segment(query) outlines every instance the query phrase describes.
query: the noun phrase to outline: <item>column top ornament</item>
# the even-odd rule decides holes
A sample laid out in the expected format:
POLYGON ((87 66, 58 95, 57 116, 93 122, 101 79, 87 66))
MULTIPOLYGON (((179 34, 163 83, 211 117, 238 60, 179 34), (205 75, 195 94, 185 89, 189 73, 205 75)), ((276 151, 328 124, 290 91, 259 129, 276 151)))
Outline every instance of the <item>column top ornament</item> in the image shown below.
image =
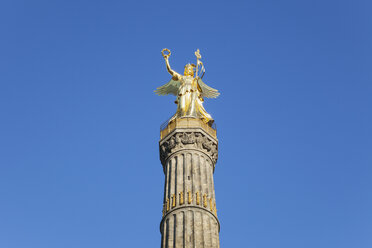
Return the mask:
POLYGON ((201 128, 195 127, 193 128, 177 128, 164 138, 160 140, 159 144, 160 154, 160 159, 164 167, 168 158, 177 153, 185 150, 190 151, 194 150, 203 153, 210 158, 213 163, 213 170, 218 158, 218 143, 217 139, 213 137, 206 132, 201 128))
POLYGON ((158 87, 155 91, 156 94, 161 95, 167 95, 171 94, 176 96, 177 111, 176 112, 169 121, 170 122, 178 118, 189 117, 196 118, 211 126, 214 121, 211 115, 207 113, 203 106, 204 98, 214 98, 218 97, 220 93, 215 89, 210 87, 203 82, 202 79, 205 73, 203 62, 202 64, 199 48, 195 53, 197 61, 196 65, 188 63, 185 67, 183 76, 172 69, 169 63, 169 58, 171 54, 170 50, 166 48, 162 50, 162 55, 165 60, 167 70, 172 77, 170 81, 162 86, 158 87))

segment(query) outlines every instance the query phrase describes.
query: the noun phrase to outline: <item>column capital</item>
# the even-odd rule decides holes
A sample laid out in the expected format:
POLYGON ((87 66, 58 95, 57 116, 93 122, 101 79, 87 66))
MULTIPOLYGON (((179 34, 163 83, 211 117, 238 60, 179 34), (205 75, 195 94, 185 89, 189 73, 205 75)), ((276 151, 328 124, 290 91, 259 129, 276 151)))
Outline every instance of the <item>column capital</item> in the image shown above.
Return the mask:
POLYGON ((168 158, 173 154, 180 151, 187 150, 192 150, 201 152, 205 154, 210 158, 212 162, 214 167, 217 161, 218 157, 218 140, 207 132, 201 127, 176 127, 162 139, 159 141, 160 157, 161 162, 164 166, 168 158))

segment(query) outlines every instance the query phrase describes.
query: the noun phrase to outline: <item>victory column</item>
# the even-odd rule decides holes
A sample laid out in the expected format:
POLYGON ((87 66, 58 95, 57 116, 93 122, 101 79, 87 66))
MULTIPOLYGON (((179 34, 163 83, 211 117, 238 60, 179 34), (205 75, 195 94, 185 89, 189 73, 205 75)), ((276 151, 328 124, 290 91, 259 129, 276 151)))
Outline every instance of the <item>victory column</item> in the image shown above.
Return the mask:
POLYGON ((217 215, 213 175, 218 156, 218 142, 213 120, 203 107, 204 98, 215 98, 220 94, 217 90, 208 86, 202 81, 205 71, 199 50, 195 52, 197 59, 197 64, 186 64, 183 76, 172 69, 169 63, 171 52, 167 49, 163 49, 162 54, 165 60, 166 66, 172 78, 168 83, 158 88, 155 92, 159 95, 166 95, 171 94, 176 96, 177 112, 161 127, 159 144, 160 152, 160 158, 165 176, 163 216, 160 226, 162 248, 219 248, 219 232, 220 226, 217 215))

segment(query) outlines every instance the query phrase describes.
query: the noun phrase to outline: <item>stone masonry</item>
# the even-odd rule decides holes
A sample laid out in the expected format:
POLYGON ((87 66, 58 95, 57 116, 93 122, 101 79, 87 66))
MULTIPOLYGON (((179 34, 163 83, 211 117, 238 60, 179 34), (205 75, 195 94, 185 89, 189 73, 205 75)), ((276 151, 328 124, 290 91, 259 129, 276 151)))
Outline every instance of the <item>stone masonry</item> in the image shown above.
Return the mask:
POLYGON ((218 143, 217 139, 202 127, 190 125, 186 127, 176 127, 159 141, 160 153, 160 158, 162 163, 165 176, 164 201, 163 208, 163 217, 160 226, 162 236, 161 243, 161 248, 219 248, 219 222, 217 216, 213 176, 214 170, 218 155, 218 143))

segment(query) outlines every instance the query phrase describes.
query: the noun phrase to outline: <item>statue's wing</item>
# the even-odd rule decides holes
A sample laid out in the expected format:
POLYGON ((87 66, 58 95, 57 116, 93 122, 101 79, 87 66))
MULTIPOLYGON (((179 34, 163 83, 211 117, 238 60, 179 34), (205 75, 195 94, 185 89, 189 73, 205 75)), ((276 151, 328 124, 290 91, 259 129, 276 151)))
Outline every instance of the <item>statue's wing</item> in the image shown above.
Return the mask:
POLYGON ((158 95, 166 95, 170 94, 175 95, 177 96, 179 87, 180 87, 180 81, 171 79, 168 83, 164 85, 157 88, 154 92, 158 95))
POLYGON ((211 98, 215 98, 219 96, 220 94, 217 90, 208 86, 202 81, 200 77, 198 77, 198 83, 200 87, 201 91, 201 96, 204 97, 211 98))

